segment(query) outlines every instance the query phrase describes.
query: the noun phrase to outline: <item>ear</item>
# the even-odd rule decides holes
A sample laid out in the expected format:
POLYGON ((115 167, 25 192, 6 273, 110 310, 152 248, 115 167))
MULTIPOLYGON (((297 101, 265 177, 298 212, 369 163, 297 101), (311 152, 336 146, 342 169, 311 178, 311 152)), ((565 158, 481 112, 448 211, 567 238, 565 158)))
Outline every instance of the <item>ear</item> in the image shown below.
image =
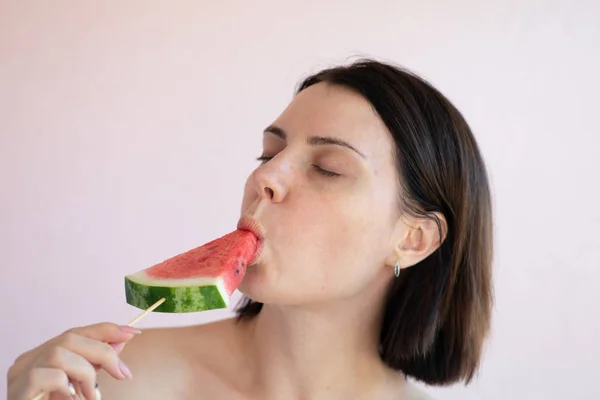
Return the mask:
POLYGON ((447 224, 446 220, 442 214, 436 212, 427 217, 405 217, 398 220, 395 226, 391 241, 392 250, 386 261, 386 265, 394 267, 398 260, 401 268, 407 268, 416 264, 423 260, 433 253, 441 244, 444 241, 447 234, 447 224), (441 237, 436 220, 435 222, 436 217, 441 224, 441 237))

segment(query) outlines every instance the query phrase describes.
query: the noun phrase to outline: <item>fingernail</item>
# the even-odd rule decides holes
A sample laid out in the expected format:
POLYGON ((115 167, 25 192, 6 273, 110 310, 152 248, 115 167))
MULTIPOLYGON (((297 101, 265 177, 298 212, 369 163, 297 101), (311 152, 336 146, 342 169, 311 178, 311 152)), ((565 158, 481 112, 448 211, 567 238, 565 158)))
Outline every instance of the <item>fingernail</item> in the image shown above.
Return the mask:
POLYGON ((133 378, 132 374, 128 367, 121 361, 119 361, 119 368, 122 373, 127 379, 132 380, 133 378))
POLYGON ((119 327, 122 331, 126 333, 130 333, 138 335, 142 333, 142 331, 136 328, 126 325, 121 325, 123 326, 119 326, 119 327))

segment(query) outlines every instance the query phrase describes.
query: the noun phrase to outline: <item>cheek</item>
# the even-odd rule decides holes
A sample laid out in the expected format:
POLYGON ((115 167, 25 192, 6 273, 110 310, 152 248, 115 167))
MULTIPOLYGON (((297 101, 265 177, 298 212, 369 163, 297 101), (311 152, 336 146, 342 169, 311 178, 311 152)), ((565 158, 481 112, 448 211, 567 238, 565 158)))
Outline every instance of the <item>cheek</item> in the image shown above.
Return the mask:
POLYGON ((365 274, 370 265, 365 264, 370 261, 371 266, 375 263, 374 255, 377 251, 376 242, 380 240, 377 235, 376 222, 372 213, 356 207, 353 202, 344 203, 338 201, 335 205, 325 206, 316 204, 309 208, 299 210, 294 217, 296 229, 289 237, 295 239, 287 241, 286 246, 297 260, 307 261, 296 274, 301 275, 303 280, 309 280, 318 285, 328 286, 341 280, 351 279, 357 271, 359 276, 365 274))
POLYGON ((269 214, 268 226, 272 242, 265 251, 262 266, 249 268, 240 288, 242 292, 259 300, 286 303, 298 303, 344 297, 357 294, 364 290, 379 272, 382 260, 383 248, 380 244, 383 230, 378 228, 380 216, 369 212, 370 207, 359 208, 348 198, 342 202, 338 196, 335 202, 315 201, 314 197, 297 198, 277 215, 269 214))
POLYGON ((324 232, 323 242, 328 247, 322 251, 327 258, 325 260, 329 270, 342 280, 365 279, 378 273, 379 267, 383 265, 389 250, 389 239, 393 226, 392 203, 388 201, 375 201, 375 197, 358 196, 354 198, 350 197, 333 207, 322 215, 323 219, 321 225, 324 232))

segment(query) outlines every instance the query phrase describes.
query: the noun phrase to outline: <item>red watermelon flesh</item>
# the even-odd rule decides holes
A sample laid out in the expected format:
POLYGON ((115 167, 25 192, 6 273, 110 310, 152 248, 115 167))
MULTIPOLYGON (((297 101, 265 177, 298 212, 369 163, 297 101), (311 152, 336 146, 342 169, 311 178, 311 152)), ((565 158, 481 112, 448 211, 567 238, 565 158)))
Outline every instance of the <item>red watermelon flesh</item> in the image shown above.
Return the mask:
POLYGON ((154 311, 175 313, 186 312, 193 312, 228 307, 230 297, 240 284, 246 272, 247 267, 257 255, 259 240, 255 234, 246 230, 238 229, 203 245, 170 258, 160 263, 125 277, 126 297, 128 303, 141 309, 146 309, 163 297, 167 300, 154 311))

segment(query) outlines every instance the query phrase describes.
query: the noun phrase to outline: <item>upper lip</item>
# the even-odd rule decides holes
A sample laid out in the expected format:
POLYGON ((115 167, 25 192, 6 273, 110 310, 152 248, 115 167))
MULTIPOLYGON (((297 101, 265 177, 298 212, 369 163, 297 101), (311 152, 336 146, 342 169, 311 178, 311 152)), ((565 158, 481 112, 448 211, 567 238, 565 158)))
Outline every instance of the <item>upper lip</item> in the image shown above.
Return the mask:
POLYGON ((237 227, 238 229, 243 230, 249 231, 253 233, 261 242, 265 237, 266 231, 263 225, 256 219, 250 215, 246 215, 241 218, 238 222, 237 227))

